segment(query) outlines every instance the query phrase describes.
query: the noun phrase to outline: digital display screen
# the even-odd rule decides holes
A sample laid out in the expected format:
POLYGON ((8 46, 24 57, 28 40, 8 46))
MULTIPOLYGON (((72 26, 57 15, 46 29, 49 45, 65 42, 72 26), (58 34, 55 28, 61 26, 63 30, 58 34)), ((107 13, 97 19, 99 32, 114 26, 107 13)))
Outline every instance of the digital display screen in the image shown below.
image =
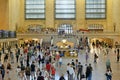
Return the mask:
POLYGON ((9 36, 9 31, 3 31, 3 38, 8 38, 9 36))
POLYGON ((3 38, 3 32, 4 31, 0 30, 0 39, 3 38))
POLYGON ((0 39, 11 38, 16 38, 16 31, 10 31, 0 30, 0 39))

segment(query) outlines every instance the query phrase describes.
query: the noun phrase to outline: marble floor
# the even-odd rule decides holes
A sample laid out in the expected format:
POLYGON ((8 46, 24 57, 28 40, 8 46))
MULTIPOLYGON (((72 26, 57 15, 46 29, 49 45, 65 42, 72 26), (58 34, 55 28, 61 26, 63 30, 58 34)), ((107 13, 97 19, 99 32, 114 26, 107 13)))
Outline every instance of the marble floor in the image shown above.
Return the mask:
MULTIPOLYGON (((106 73, 106 60, 109 58, 111 62, 112 74, 112 80, 120 80, 120 63, 116 61, 116 54, 115 54, 113 49, 111 49, 109 50, 109 54, 108 55, 104 55, 104 51, 103 51, 99 49, 95 49, 91 50, 91 52, 89 53, 89 57, 88 61, 87 65, 88 64, 91 63, 93 68, 93 71, 92 80, 106 80, 105 71, 106 73), (97 53, 99 57, 97 61, 97 63, 94 63, 93 57, 93 53, 96 52, 97 53)), ((86 51, 82 51, 78 56, 79 61, 81 62, 84 67, 84 70, 83 70, 85 74, 86 64, 85 66, 86 62, 85 60, 85 56, 84 52, 86 51)), ((71 58, 67 58, 67 60, 65 57, 63 64, 64 62, 64 66, 65 65, 69 62, 73 60, 71 58)), ((64 71, 65 73, 65 70, 61 71, 58 70, 58 74, 59 73, 64 71)), ((58 78, 55 79, 58 80, 58 78)), ((67 78, 65 79, 67 80, 67 78)))
MULTIPOLYGON (((106 73, 106 68, 105 63, 107 58, 109 58, 111 62, 112 72, 112 80, 120 80, 120 62, 116 62, 116 55, 113 50, 114 49, 110 49, 109 52, 109 54, 108 55, 104 55, 104 54, 103 50, 97 49, 92 49, 90 53, 89 52, 89 56, 87 64, 91 63, 93 68, 93 72, 91 73, 93 73, 92 78, 92 80, 106 80, 105 71, 106 73), (94 63, 93 58, 93 52, 96 52, 98 54, 99 58, 98 57, 97 63, 94 63)), ((70 63, 71 62, 73 58, 63 58, 63 63, 62 67, 58 68, 58 66, 56 69, 56 73, 55 80, 59 80, 59 76, 62 74, 64 74, 64 75, 66 79, 67 80, 68 80, 67 77, 66 69, 67 63, 70 63)), ((86 65, 84 64, 86 64, 85 57, 85 51, 81 51, 78 56, 79 61, 81 62, 84 67, 83 70, 85 74, 86 65)), ((13 64, 12 65, 12 70, 10 72, 10 76, 11 80, 19 80, 17 77, 16 72, 16 68, 17 64, 15 63, 13 64)), ((5 75, 5 80, 7 80, 7 75, 5 75)), ((84 80, 86 79, 81 79, 84 80)), ((4 56, 3 54, 2 56, 4 56)), ((76 59, 75 57, 74 59, 76 59)), ((5 62, 4 64, 6 64, 5 62)))

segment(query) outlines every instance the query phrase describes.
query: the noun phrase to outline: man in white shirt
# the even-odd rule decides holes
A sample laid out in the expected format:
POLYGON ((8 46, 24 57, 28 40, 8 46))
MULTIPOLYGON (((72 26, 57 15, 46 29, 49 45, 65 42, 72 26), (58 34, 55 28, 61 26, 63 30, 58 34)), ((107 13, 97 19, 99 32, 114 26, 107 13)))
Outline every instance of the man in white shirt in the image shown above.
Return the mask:
POLYGON ((68 80, 74 80, 75 76, 75 73, 73 68, 71 64, 68 68, 67 66, 68 73, 69 71, 69 76, 68 80))

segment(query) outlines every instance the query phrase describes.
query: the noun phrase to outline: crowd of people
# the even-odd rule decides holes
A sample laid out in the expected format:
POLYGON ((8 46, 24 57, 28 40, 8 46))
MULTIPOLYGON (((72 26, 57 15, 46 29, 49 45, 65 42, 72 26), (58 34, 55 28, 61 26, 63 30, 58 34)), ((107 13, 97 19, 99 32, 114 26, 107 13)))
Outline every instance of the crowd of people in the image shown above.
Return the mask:
POLYGON ((0 74, 2 75, 0 80, 4 80, 4 75, 6 74, 9 80, 10 78, 10 73, 12 69, 12 67, 11 67, 14 63, 17 64, 16 70, 17 72, 18 80, 31 80, 29 79, 34 80, 45 80, 43 79, 48 80, 50 78, 54 80, 55 80, 54 78, 56 70, 55 67, 54 63, 60 59, 55 57, 58 55, 52 56, 50 53, 49 47, 46 47, 42 48, 39 43, 34 44, 36 43, 29 42, 31 43, 26 43, 19 47, 17 45, 15 49, 14 47, 14 51, 11 47, 8 51, 8 53, 4 53, 4 58, 3 63, 0 63, 0 74), (7 64, 7 68, 5 70, 4 64, 5 66, 5 62, 7 64), (43 77, 44 77, 44 79, 40 78, 43 77))
MULTIPOLYGON (((18 46, 17 43, 14 49, 10 47, 8 47, 7 52, 3 51, 1 52, 4 54, 4 58, 3 62, 4 63, 0 62, 0 70, 1 78, 0 80, 4 80, 4 76, 6 75, 9 80, 11 80, 10 74, 13 68, 12 67, 13 64, 16 64, 16 68, 17 76, 18 80, 31 80, 29 79, 34 80, 55 80, 56 68, 57 67, 61 67, 62 65, 62 56, 59 55, 59 52, 55 52, 57 53, 53 55, 50 50, 50 47, 48 46, 41 47, 39 43, 33 42, 28 42, 30 43, 25 43, 20 46, 18 46), (6 63, 7 65, 4 64, 6 63)), ((77 63, 76 66, 73 60, 71 65, 70 63, 67 73, 68 71, 68 80, 72 80, 74 79, 74 75, 73 78, 70 78, 70 74, 72 73, 70 69, 78 70, 80 68, 76 67, 78 66, 78 60, 75 62, 77 63)), ((61 74, 61 76, 59 80, 65 80, 64 76, 63 75, 65 74, 61 74)), ((78 75, 82 73, 80 72, 78 72, 78 75)), ((80 61, 79 64, 80 66, 80 61)), ((0 58, 2 58, 1 56, 0 58)))
MULTIPOLYGON (((12 76, 11 78, 10 74, 13 68, 12 64, 16 64, 15 69, 16 67, 17 79, 18 80, 56 80, 55 78, 56 72, 56 68, 61 68, 63 63, 62 56, 61 57, 58 51, 54 52, 57 54, 53 54, 50 50, 50 46, 46 46, 42 47, 39 43, 27 42, 29 43, 25 43, 20 46, 16 45, 14 49, 10 47, 6 50, 8 50, 8 53, 7 53, 4 51, 1 52, 4 54, 4 59, 2 64, 2 58, 0 54, 0 80, 4 80, 6 74, 8 80, 12 80, 12 76)), ((93 69, 91 65, 92 64, 86 64, 86 69, 84 74, 83 67, 84 67, 78 59, 72 59, 72 61, 67 64, 66 63, 67 68, 66 72, 67 74, 68 80, 83 80, 81 79, 86 78, 86 80, 92 80, 92 73, 93 69)), ((105 73, 107 80, 112 80, 112 70, 111 66, 110 59, 107 59, 106 64, 106 73, 105 73)), ((88 63, 89 51, 90 51, 89 48, 86 48, 85 53, 86 57, 86 63, 88 63)), ((98 56, 95 52, 94 55, 94 63, 97 63, 98 56)), ((65 80, 67 79, 63 76, 66 74, 61 74, 59 80, 65 80)), ((119 49, 116 50, 117 58, 117 62, 119 62, 119 49)))

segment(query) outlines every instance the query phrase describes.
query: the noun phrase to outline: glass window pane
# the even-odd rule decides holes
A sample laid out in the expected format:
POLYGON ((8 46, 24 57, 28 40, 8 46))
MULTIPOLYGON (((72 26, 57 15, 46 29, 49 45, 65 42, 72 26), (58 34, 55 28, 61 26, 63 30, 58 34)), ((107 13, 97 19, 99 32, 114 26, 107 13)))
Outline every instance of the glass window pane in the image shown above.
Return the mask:
POLYGON ((56 17, 59 18, 74 18, 76 16, 73 14, 56 14, 56 17))
POLYGON ((60 19, 65 19, 63 18, 70 19, 72 18, 75 19, 75 12, 76 14, 75 7, 75 0, 56 0, 55 3, 55 18, 60 19))
POLYGON ((56 10, 56 13, 68 13, 66 12, 70 13, 74 13, 75 12, 74 8, 73 10, 71 9, 69 10, 56 10))
POLYGON ((25 7, 25 11, 26 19, 41 19, 45 18, 45 0, 26 0, 25 7))
POLYGON ((45 13, 45 11, 43 10, 39 10, 29 9, 31 10, 26 10, 26 13, 45 13))
POLYGON ((64 8, 62 9, 66 8, 70 8, 71 10, 71 8, 75 8, 75 5, 56 5, 56 8, 64 8))
POLYGON ((70 1, 68 1, 62 0, 64 1, 60 0, 56 0, 56 4, 75 4, 75 1, 74 0, 70 1))
POLYGON ((106 18, 106 14, 105 16, 106 12, 106 0, 86 0, 86 18, 106 18))

